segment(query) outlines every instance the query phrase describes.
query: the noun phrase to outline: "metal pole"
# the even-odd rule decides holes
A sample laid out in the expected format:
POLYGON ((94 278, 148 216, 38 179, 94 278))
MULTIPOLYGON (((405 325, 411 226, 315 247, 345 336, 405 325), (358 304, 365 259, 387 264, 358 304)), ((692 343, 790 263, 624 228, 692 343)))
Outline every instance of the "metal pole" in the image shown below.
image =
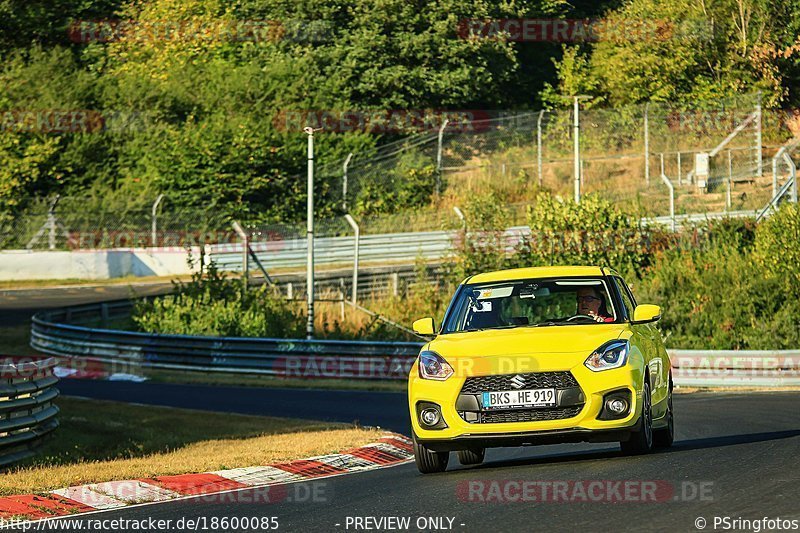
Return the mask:
POLYGON ((574 166, 573 170, 574 176, 574 199, 576 203, 580 203, 580 133, 579 110, 579 98, 575 95, 573 105, 573 146, 574 150, 573 159, 574 166))
POLYGON ((55 214, 52 208, 48 213, 47 223, 49 231, 48 236, 48 246, 50 250, 54 250, 56 247, 56 219, 55 214))
POLYGON ((343 168, 343 210, 347 211, 348 206, 347 205, 348 183, 348 166, 353 156, 353 153, 349 153, 344 163, 343 168))
POLYGON ((57 194, 52 202, 48 211, 47 223, 49 230, 48 241, 49 249, 53 251, 56 247, 56 232, 57 228, 56 207, 60 199, 60 195, 57 194))
POLYGON ((538 117, 537 122, 537 165, 538 181, 540 188, 543 183, 542 152, 542 121, 544 110, 541 110, 538 117))
POLYGON ((731 190, 732 184, 732 156, 730 148, 727 152, 728 158, 728 174, 726 196, 726 207, 729 211, 731 208, 731 190))
POLYGON ((466 247, 467 241, 467 224, 465 216, 462 210, 458 206, 454 206, 453 209, 459 219, 461 220, 464 233, 464 244, 466 247))
POLYGON ((449 120, 445 119, 439 129, 438 135, 437 158, 437 163, 436 190, 437 196, 441 191, 442 162, 443 138, 443 134, 445 129, 449 122, 449 120))
POLYGON ((681 153, 679 150, 677 153, 677 171, 678 185, 681 186, 682 184, 682 174, 681 153))
POLYGON ((340 318, 343 323, 345 319, 345 285, 344 278, 339 278, 339 285, 340 293, 339 297, 340 303, 340 318))
POLYGON ((796 204, 798 200, 797 170, 793 160, 785 150, 782 155, 782 156, 789 167, 790 179, 792 183, 791 190, 791 201, 796 204))
POLYGON ((308 339, 312 339, 314 334, 314 221, 314 150, 313 141, 314 129, 307 126, 304 130, 308 137, 307 156, 308 165, 307 184, 307 286, 306 290, 307 296, 307 318, 306 335, 308 339))
POLYGON ((646 102, 644 110, 644 149, 645 175, 646 185, 650 186, 649 185, 650 178, 649 163, 649 102, 646 102))
POLYGON ((772 160, 772 197, 774 198, 777 194, 778 188, 777 184, 778 178, 778 157, 783 149, 783 147, 778 153, 772 160))
POLYGON ((351 298, 353 305, 357 305, 358 278, 359 262, 360 231, 359 226, 350 214, 345 214, 345 218, 348 223, 353 229, 355 234, 354 247, 354 260, 353 264, 352 287, 351 298))
POLYGON ((238 222, 234 221, 232 224, 233 229, 239 236, 243 243, 242 262, 242 269, 243 273, 242 277, 244 290, 247 289, 249 277, 249 237, 238 222))
POLYGON ((152 217, 151 236, 151 244, 154 248, 157 244, 157 209, 164 196, 163 194, 159 194, 152 207, 151 213, 152 217))
POLYGON ((763 171, 763 164, 762 157, 763 159, 762 136, 762 120, 761 97, 761 92, 759 91, 757 96, 756 111, 757 116, 756 121, 756 161, 757 177, 761 178, 763 171))
POLYGON ((665 174, 664 169, 664 155, 662 152, 660 155, 660 163, 661 169, 660 176, 662 180, 668 188, 670 193, 670 208, 671 228, 674 233, 676 230, 675 210, 674 197, 674 188, 671 182, 665 174))

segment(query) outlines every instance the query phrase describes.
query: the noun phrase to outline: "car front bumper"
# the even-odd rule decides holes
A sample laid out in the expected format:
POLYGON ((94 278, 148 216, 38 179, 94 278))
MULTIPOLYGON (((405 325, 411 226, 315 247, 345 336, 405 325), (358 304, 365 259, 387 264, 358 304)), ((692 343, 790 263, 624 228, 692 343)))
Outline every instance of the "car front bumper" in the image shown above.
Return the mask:
MULTIPOLYGON (((465 420, 463 385, 469 376, 455 375, 443 382, 419 378, 416 362, 409 376, 409 406, 413 431, 418 441, 433 449, 450 450, 478 447, 493 447, 572 442, 606 442, 627 440, 638 420, 641 410, 643 376, 640 366, 631 364, 615 369, 595 373, 582 365, 556 370, 571 373, 577 383, 578 389, 567 387, 557 390, 559 403, 556 407, 563 410, 556 419, 490 422, 470 421, 465 420), (599 420, 606 395, 617 391, 629 391, 630 405, 626 416, 612 420, 599 420), (428 429, 420 423, 418 406, 419 402, 431 403, 439 406, 443 422, 447 425, 438 429, 428 429)), ((501 420, 514 417, 497 417, 494 411, 484 410, 480 407, 469 407, 487 415, 486 420, 501 420)), ((535 408, 523 418, 539 417, 542 413, 535 408)))

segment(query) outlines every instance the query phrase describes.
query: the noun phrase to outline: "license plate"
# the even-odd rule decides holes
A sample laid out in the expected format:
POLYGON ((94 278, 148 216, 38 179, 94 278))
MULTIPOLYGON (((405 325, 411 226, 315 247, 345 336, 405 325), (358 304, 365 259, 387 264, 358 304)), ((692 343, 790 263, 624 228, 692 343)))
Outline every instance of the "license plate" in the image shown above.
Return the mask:
POLYGON ((550 388, 546 389, 535 389, 508 391, 488 392, 482 392, 482 399, 483 407, 487 409, 519 408, 526 407, 547 407, 556 405, 556 398, 555 389, 550 388))

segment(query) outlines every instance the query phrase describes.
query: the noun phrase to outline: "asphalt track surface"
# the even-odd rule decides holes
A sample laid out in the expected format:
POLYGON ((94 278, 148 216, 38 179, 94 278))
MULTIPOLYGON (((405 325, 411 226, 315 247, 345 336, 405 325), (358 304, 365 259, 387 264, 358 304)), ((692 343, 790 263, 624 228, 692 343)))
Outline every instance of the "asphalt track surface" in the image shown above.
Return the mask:
MULTIPOLYGON (((451 517, 453 531, 698 531, 694 521, 702 516, 712 531, 714 516, 760 520, 765 517, 800 520, 800 418, 797 393, 700 393, 675 395, 677 438, 674 448, 639 457, 623 457, 614 444, 575 444, 489 450, 483 466, 460 467, 453 453, 447 473, 422 476, 413 464, 309 482, 288 492, 288 500, 275 503, 252 502, 259 499, 253 488, 218 497, 205 497, 100 513, 96 518, 157 519, 244 517, 276 517, 282 531, 345 531, 390 530, 355 528, 355 517, 411 517, 410 527, 401 531, 435 530, 430 525, 419 529, 415 521, 421 517, 451 517), (509 496, 521 495, 516 482, 575 482, 586 488, 591 481, 630 481, 633 487, 657 487, 654 501, 641 501, 645 493, 614 503, 589 501, 568 491, 568 499, 556 502, 520 501, 497 503, 496 487, 508 487, 509 496), (315 491, 323 495, 311 502, 307 495, 315 491), (495 501, 480 501, 480 494, 495 501), (470 487, 485 487, 469 493, 470 487)), ((229 388, 83 381, 64 381, 62 392, 101 398, 259 414, 293 416, 377 425, 408 433, 404 393, 317 390, 229 388)))
MULTIPOLYGON (((297 484, 275 502, 265 504, 260 489, 247 489, 213 497, 203 497, 82 515, 81 519, 173 520, 171 531, 186 530, 174 527, 179 518, 202 520, 199 531, 266 531, 267 528, 213 527, 213 519, 276 517, 281 531, 545 531, 699 531, 698 524, 706 531, 767 530, 770 524, 754 523, 765 518, 794 521, 800 531, 800 394, 788 392, 765 393, 700 393, 675 395, 676 444, 670 449, 639 457, 623 457, 614 444, 575 444, 489 450, 483 466, 461 467, 452 453, 447 473, 422 476, 413 464, 297 484), (620 480, 635 490, 614 503, 588 500, 585 492, 575 492, 573 487, 589 488, 591 481, 609 487, 620 480), (528 496, 539 499, 544 485, 551 489, 566 482, 570 489, 556 501, 497 501, 522 496, 521 483, 540 483, 528 496), (391 528, 394 523, 354 522, 369 517, 378 520, 394 517, 410 518, 409 527, 391 528), (656 502, 635 491, 656 484, 656 502), (419 521, 431 517, 443 520, 443 528, 419 521), (730 520, 726 523, 714 523, 715 517, 730 520)), ((409 434, 404 393, 283 389, 68 380, 59 385, 64 394, 158 405, 350 422, 379 426, 409 434)), ((29 320, 29 309, 77 303, 74 296, 50 292, 36 301, 0 298, 0 319, 9 324, 29 320)), ((80 288, 78 296, 88 302, 121 297, 102 291, 80 288)), ((48 523, 52 531, 77 531, 61 519, 48 523)), ((621 493, 609 488, 599 494, 613 497, 621 493)), ((782 529, 792 528, 792 523, 784 521, 782 529)))

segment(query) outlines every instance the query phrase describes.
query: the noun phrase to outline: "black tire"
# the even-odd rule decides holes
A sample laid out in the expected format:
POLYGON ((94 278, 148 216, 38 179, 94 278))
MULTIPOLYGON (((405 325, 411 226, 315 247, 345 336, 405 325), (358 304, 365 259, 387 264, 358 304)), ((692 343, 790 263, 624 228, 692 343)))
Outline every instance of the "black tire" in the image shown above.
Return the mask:
POLYGON ((485 448, 476 448, 468 450, 459 450, 457 453, 458 460, 461 465, 476 465, 480 464, 484 461, 485 453, 485 448))
POLYGON ((432 450, 417 442, 416 436, 412 434, 413 448, 416 465, 419 471, 424 474, 444 472, 449 462, 449 452, 440 452, 432 450))
POLYGON ((652 416, 650 387, 648 382, 645 381, 643 389, 642 413, 635 428, 631 433, 629 440, 620 442, 620 446, 623 454, 628 455, 640 455, 648 453, 653 450, 653 439, 652 416))
POLYGON ((674 426, 673 403, 673 385, 670 377, 670 383, 667 404, 667 412, 665 416, 667 417, 667 427, 656 429, 654 432, 654 447, 665 448, 671 447, 674 441, 674 426))

